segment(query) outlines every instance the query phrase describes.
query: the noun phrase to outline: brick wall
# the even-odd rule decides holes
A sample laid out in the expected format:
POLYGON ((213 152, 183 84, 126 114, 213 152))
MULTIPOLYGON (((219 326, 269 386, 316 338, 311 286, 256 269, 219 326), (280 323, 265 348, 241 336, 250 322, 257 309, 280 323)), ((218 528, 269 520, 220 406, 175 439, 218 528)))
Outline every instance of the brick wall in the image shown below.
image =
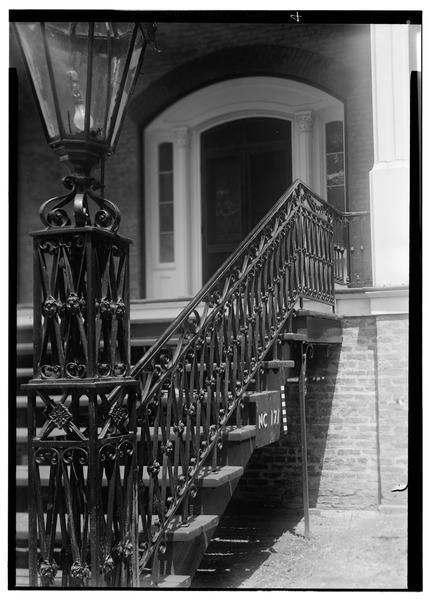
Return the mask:
MULTIPOLYGON (((351 210, 367 209, 369 202, 368 174, 373 162, 371 95, 370 44, 369 25, 327 24, 263 23, 160 23, 158 36, 159 54, 148 49, 143 68, 143 73, 135 92, 130 112, 125 120, 116 154, 108 160, 106 167, 106 197, 117 203, 123 215, 120 233, 134 240, 131 250, 131 298, 142 297, 144 276, 144 223, 142 128, 150 106, 152 116, 180 97, 214 81, 241 75, 272 75, 295 78, 319 86, 345 100, 346 114, 346 130, 349 156, 347 176, 351 210)), ((44 199, 63 193, 60 178, 67 172, 58 163, 57 157, 47 147, 13 37, 11 41, 11 66, 18 69, 19 87, 17 101, 19 120, 17 159, 19 166, 16 194, 18 227, 18 302, 32 302, 32 248, 27 235, 29 231, 41 228, 37 210, 44 199)), ((367 239, 365 262, 370 265, 370 243, 367 239)))
POLYGON ((391 489, 396 484, 406 483, 408 479, 407 461, 408 454, 408 317, 402 317, 387 315, 377 317, 376 322, 377 350, 377 364, 376 368, 377 376, 379 439, 381 482, 381 504, 397 504, 406 503, 407 493, 392 493, 391 489))
MULTIPOLYGON (((327 358, 322 348, 315 347, 314 358, 308 360, 306 409, 308 453, 309 492, 310 506, 318 508, 353 509, 375 509, 381 504, 404 504, 408 498, 406 493, 391 493, 392 486, 407 481, 408 372, 407 353, 408 321, 407 316, 386 316, 348 317, 343 320, 343 347, 334 347, 327 358)), ((299 510, 302 506, 302 467, 298 384, 286 384, 288 432, 280 441, 256 451, 250 461, 234 497, 241 501, 262 501, 268 505, 299 510)))

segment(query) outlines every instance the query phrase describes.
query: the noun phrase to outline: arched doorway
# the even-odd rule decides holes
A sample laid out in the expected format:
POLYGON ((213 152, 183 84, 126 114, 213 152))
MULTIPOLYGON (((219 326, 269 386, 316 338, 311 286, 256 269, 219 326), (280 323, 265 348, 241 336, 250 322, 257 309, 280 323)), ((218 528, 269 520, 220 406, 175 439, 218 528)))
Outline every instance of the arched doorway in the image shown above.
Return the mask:
POLYGON ((292 177, 291 122, 283 119, 259 117, 242 119, 222 124, 205 131, 201 136, 202 236, 202 256, 203 282, 207 281, 216 271, 250 231, 255 227, 291 183, 292 177))
POLYGON ((146 297, 151 300, 192 297, 215 270, 295 179, 301 179, 323 197, 327 197, 326 125, 333 121, 343 121, 343 103, 327 93, 298 81, 266 76, 226 80, 195 91, 171 105, 147 126, 144 132, 146 297), (215 188, 221 182, 218 192, 218 219, 224 218, 224 225, 236 226, 234 242, 230 244, 233 230, 223 239, 220 221, 215 238, 211 238, 216 215, 215 188), (228 211, 240 208, 240 221, 233 223, 228 211), (238 196, 235 207, 230 205, 234 188, 238 196), (224 182, 232 177, 231 190, 224 189, 224 182))

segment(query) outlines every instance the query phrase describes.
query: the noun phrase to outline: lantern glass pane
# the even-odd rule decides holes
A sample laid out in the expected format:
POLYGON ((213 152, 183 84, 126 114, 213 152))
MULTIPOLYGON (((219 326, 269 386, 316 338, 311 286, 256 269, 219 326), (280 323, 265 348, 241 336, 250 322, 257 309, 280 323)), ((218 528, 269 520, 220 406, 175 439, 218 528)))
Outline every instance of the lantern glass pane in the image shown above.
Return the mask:
POLYGON ((109 138, 110 144, 113 148, 117 144, 125 109, 132 93, 139 73, 140 60, 145 43, 145 41, 141 27, 134 24, 119 23, 118 25, 118 32, 124 32, 117 41, 118 47, 116 54, 118 63, 117 64, 118 77, 121 73, 121 78, 125 78, 122 89, 116 82, 117 76, 112 72, 111 80, 112 96, 112 104, 110 112, 109 138), (127 55, 123 54, 129 47, 132 42, 132 26, 136 26, 137 28, 133 46, 130 50, 130 61, 126 73, 124 67, 126 63, 127 55), (113 102, 119 103, 119 107, 116 117, 113 112, 113 102))
POLYGON ((82 140, 88 143, 95 142, 109 152, 113 151, 118 139, 125 110, 137 78, 145 43, 143 32, 140 23, 116 23, 47 22, 43 23, 21 23, 17 25, 18 30, 26 30, 22 42, 48 131, 50 141, 65 139, 82 140))
MULTIPOLYGON (((47 40, 49 45, 50 56, 61 118, 63 133, 64 137, 85 137, 85 109, 88 63, 88 36, 80 33, 78 27, 79 23, 52 23, 45 23, 47 40)), ((90 129, 95 124, 90 116, 90 129)))
POLYGON ((38 101, 45 125, 49 141, 59 136, 59 132, 52 89, 45 52, 42 29, 40 23, 31 23, 22 22, 16 23, 16 27, 34 86, 38 101))

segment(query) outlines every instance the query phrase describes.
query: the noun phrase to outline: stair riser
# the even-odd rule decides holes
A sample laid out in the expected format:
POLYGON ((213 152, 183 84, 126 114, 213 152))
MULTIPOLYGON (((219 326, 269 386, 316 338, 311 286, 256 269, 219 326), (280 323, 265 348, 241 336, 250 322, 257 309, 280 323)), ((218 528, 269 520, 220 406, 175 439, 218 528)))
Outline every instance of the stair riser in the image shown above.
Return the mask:
POLYGON ((207 515, 215 513, 223 513, 225 510, 238 484, 240 479, 236 478, 219 487, 213 488, 205 488, 199 489, 195 498, 190 500, 189 510, 192 515, 207 515))
POLYGON ((229 465, 230 466, 240 466, 245 467, 249 460, 256 446, 255 438, 249 438, 240 443, 229 443, 228 445, 224 445, 220 451, 218 457, 220 467, 221 466, 229 465))
POLYGON ((163 555, 158 557, 158 563, 155 568, 161 575, 182 575, 187 574, 193 578, 203 556, 215 532, 216 528, 205 532, 191 542, 179 542, 168 545, 167 552, 163 555))

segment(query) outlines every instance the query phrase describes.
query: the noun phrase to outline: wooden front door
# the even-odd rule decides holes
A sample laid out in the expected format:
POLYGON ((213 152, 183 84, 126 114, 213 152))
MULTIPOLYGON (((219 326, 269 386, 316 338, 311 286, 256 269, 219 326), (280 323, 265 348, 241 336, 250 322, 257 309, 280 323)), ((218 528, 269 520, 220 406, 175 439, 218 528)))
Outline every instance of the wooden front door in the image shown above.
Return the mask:
POLYGON ((292 182, 291 135, 291 123, 285 120, 259 117, 242 119, 218 126, 207 131, 201 137, 202 189, 202 222, 203 282, 206 282, 224 262, 244 238, 266 214, 292 182))

